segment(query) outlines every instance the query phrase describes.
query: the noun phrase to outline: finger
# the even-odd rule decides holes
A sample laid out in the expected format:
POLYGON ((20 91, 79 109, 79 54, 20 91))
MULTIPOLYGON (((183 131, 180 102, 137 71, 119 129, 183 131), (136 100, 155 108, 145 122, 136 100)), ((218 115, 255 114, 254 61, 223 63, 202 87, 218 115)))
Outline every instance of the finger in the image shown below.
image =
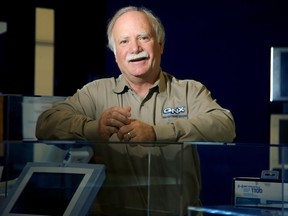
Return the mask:
POLYGON ((131 117, 131 107, 129 106, 124 106, 123 108, 127 115, 127 117, 131 117))
POLYGON ((127 135, 119 130, 118 129, 117 135, 120 141, 124 141, 127 140, 127 135))
POLYGON ((123 126, 119 128, 118 135, 119 139, 121 136, 123 138, 125 135, 126 134, 129 132, 130 132, 134 129, 133 128, 130 124, 126 125, 123 125, 123 126))
POLYGON ((112 111, 120 114, 126 117, 127 118, 131 117, 131 108, 130 106, 127 106, 123 107, 114 107, 113 106, 112 111))
POLYGON ((129 119, 122 118, 119 116, 114 116, 114 117, 107 119, 107 125, 110 126, 120 128, 123 126, 128 124, 129 123, 129 119))
POLYGON ((116 133, 120 130, 116 127, 107 126, 106 128, 108 129, 106 130, 110 132, 110 134, 116 133))
POLYGON ((126 125, 130 123, 129 116, 130 118, 130 114, 123 112, 122 111, 124 110, 118 111, 120 110, 115 110, 111 113, 110 118, 110 119, 112 126, 122 127, 120 126, 126 125))
POLYGON ((126 134, 124 134, 124 141, 129 142, 131 138, 130 139, 130 134, 128 133, 126 134))
POLYGON ((127 139, 130 141, 132 138, 132 136, 130 132, 128 132, 127 135, 127 139))
POLYGON ((124 136, 124 141, 128 141, 128 142, 132 140, 134 137, 131 132, 129 132, 125 134, 124 134, 123 138, 124 136))
POLYGON ((134 136, 132 132, 132 131, 125 132, 123 133, 124 132, 120 130, 122 129, 120 129, 117 134, 117 135, 119 139, 119 140, 124 141, 129 141, 134 138, 134 136))

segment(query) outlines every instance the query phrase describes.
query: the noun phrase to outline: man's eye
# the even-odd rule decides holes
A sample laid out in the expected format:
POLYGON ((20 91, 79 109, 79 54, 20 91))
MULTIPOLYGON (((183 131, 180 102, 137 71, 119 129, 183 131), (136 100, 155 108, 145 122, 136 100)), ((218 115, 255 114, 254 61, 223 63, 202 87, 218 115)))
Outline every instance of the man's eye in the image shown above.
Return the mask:
POLYGON ((128 40, 121 40, 120 43, 121 44, 123 45, 128 43, 128 40))
POLYGON ((147 36, 142 36, 141 35, 140 40, 149 40, 149 37, 147 36))

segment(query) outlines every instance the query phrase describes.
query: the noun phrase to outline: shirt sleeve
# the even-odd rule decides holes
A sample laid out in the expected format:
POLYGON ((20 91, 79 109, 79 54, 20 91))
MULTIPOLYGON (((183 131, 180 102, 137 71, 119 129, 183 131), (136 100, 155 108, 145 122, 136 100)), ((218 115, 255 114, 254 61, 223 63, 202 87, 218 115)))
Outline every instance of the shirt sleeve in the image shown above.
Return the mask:
POLYGON ((86 91, 79 91, 71 97, 68 97, 65 101, 57 103, 51 108, 47 110, 40 114, 37 121, 36 126, 36 134, 35 134, 38 139, 46 139, 50 140, 53 139, 66 139, 95 140, 99 139, 98 129, 99 121, 95 116, 95 108, 89 96, 86 91))

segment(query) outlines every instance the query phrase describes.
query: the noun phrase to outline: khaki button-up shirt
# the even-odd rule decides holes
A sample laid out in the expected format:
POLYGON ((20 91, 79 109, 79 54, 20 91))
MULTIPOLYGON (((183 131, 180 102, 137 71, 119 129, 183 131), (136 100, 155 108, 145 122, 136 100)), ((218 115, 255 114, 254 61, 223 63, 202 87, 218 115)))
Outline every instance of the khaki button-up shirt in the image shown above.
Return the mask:
MULTIPOLYGON (((139 119, 153 126, 155 132, 158 145, 153 146, 137 145, 131 145, 126 143, 116 144, 95 145, 95 158, 106 165, 107 175, 105 182, 105 186, 101 189, 98 197, 99 205, 106 214, 111 211, 111 215, 129 215, 120 212, 130 209, 145 209, 149 206, 156 210, 175 212, 176 211, 185 212, 188 205, 199 205, 200 187, 201 187, 200 166, 197 150, 194 145, 184 144, 185 141, 209 142, 232 142, 235 136, 235 128, 233 116, 230 111, 222 107, 212 98, 209 90, 202 83, 192 80, 179 80, 167 73, 162 71, 159 80, 154 83, 146 97, 142 99, 131 89, 124 77, 99 79, 89 83, 63 102, 57 103, 50 109, 41 114, 37 122, 36 135, 38 139, 76 139, 99 140, 98 130, 99 118, 106 109, 115 106, 131 106, 131 118, 139 119), (151 181, 147 182, 148 176, 151 181)), ((117 135, 113 135, 109 141, 119 141, 117 135)))

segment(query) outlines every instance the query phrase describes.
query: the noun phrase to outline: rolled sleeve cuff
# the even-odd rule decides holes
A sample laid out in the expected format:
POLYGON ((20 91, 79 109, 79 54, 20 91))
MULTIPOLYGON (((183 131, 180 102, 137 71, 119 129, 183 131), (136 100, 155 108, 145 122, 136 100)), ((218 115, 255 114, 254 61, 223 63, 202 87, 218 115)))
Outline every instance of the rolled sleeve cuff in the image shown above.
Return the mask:
POLYGON ((156 137, 156 141, 176 141, 176 139, 175 130, 173 125, 156 125, 158 126, 153 126, 155 133, 156 137))
POLYGON ((84 133, 84 137, 85 135, 86 139, 91 140, 97 140, 99 139, 98 128, 98 122, 99 124, 98 120, 92 120, 94 121, 90 121, 85 124, 84 133))

